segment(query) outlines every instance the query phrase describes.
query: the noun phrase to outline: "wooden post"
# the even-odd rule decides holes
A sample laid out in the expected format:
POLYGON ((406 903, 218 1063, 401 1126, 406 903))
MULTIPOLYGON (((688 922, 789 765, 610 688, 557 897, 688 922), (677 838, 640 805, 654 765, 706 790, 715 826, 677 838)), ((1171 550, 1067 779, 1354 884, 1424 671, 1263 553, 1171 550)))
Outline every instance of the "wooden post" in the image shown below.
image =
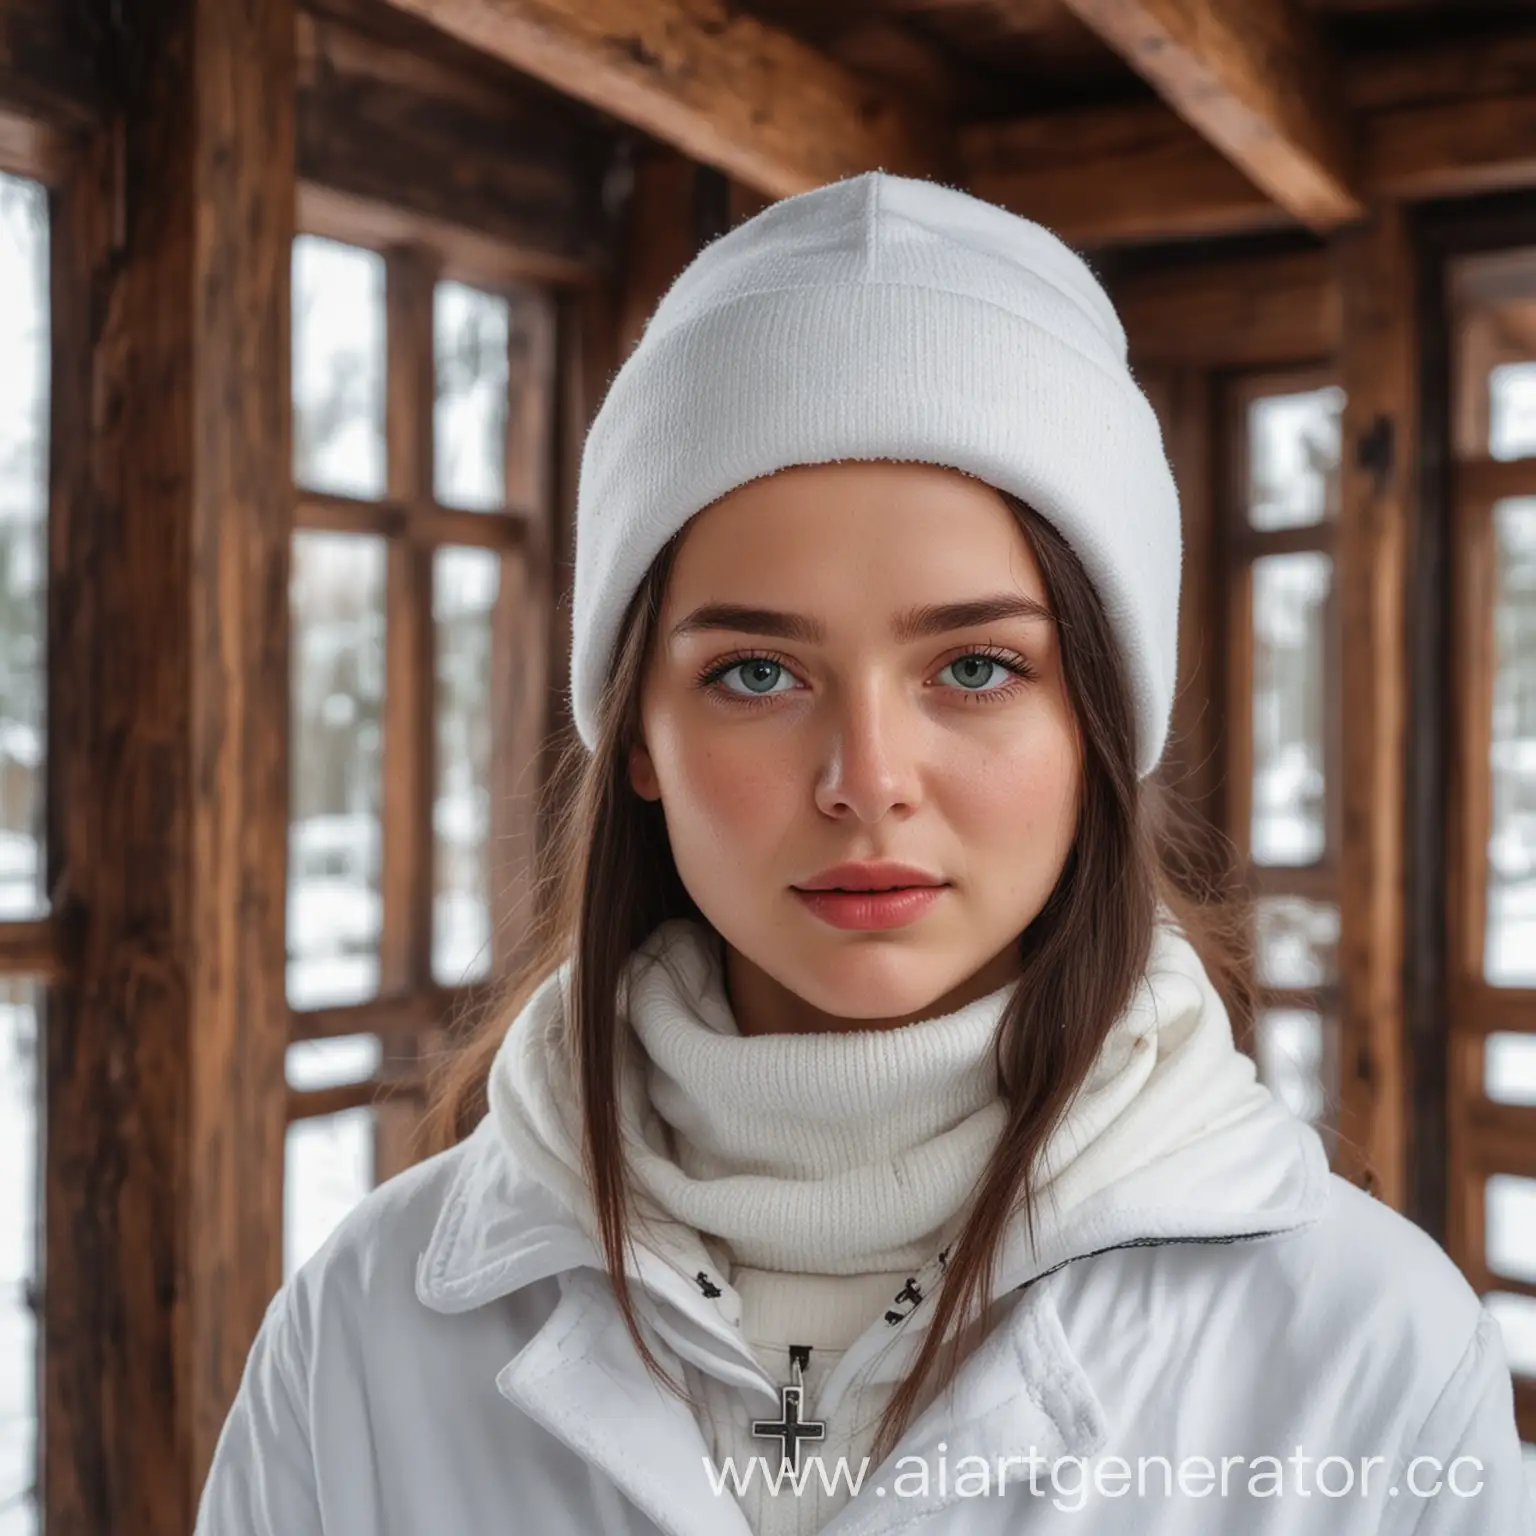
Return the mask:
POLYGON ((1405 601, 1416 486, 1418 343, 1413 254, 1401 207, 1385 204, 1364 224, 1336 236, 1334 250, 1342 302, 1341 380, 1347 396, 1342 429, 1341 503, 1336 576, 1341 632, 1340 1052, 1341 1130, 1337 1169, 1403 1210, 1407 1197, 1407 1080, 1403 984, 1405 908, 1404 881, 1406 713, 1408 660, 1405 601))
POLYGON ((281 1277, 286 1005, 284 976, 291 447, 289 354, 295 13, 289 1, 159 0, 134 7, 110 122, 80 154, 57 204, 53 264, 57 329, 49 602, 49 878, 63 950, 47 1011, 44 1501, 50 1536, 187 1536, 213 1449, 258 1325, 281 1277))
POLYGON ((639 341, 652 314, 676 278, 698 252, 698 165, 663 144, 646 144, 636 156, 634 185, 629 201, 623 246, 619 326, 621 362, 639 341))

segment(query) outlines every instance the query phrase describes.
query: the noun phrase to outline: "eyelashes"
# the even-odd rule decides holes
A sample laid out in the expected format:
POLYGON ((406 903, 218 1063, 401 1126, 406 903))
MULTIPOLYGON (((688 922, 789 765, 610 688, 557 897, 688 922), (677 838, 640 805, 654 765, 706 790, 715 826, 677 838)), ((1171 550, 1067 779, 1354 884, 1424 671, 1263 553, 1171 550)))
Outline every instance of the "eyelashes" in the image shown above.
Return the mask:
MULTIPOLYGON (((978 690, 955 686, 947 690, 961 695, 967 703, 983 703, 1014 698, 1039 676, 1036 670, 1024 657, 1002 647, 983 645, 962 651, 944 664, 941 671, 969 659, 985 659, 999 666, 1014 679, 1003 688, 978 690)), ((750 695, 723 688, 720 683, 729 673, 750 662, 764 662, 793 674, 793 669, 787 658, 771 651, 752 650, 735 652, 711 662, 695 676, 694 686, 734 705, 755 709, 785 695, 781 693, 750 695)))

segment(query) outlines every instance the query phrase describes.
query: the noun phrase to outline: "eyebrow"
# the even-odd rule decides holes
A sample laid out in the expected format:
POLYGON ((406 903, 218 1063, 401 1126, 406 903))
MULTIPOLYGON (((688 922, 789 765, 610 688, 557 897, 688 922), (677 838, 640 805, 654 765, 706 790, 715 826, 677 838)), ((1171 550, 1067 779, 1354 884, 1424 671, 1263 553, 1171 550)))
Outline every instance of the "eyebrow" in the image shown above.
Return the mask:
MULTIPOLYGON (((1016 618, 1054 622, 1055 617, 1046 605, 1019 593, 1000 593, 964 601, 913 606, 896 615, 892 628, 895 639, 902 643, 1005 619, 1016 618)), ((707 603, 695 609, 671 628, 670 638, 675 639, 694 633, 713 631, 756 634, 811 644, 823 643, 826 628, 814 618, 775 610, 729 603, 707 603)))

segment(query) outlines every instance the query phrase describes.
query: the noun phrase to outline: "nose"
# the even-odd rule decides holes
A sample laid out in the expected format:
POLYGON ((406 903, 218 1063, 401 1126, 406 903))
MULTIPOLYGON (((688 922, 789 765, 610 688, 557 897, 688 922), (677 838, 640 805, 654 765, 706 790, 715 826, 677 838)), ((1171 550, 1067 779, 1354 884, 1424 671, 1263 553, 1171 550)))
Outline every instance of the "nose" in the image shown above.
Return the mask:
POLYGON ((829 704, 827 728, 815 791, 816 806, 827 816, 842 819, 850 816, 872 825, 891 812, 910 812, 918 806, 920 793, 920 726, 903 704, 882 693, 874 682, 829 704))

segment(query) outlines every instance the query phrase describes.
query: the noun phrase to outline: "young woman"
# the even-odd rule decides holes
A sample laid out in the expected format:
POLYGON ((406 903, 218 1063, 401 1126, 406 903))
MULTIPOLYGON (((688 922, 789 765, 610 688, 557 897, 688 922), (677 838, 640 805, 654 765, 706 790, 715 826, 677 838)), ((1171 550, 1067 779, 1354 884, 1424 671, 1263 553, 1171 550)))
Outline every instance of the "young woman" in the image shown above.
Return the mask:
POLYGON ((1045 230, 947 187, 874 172, 783 201, 708 247, 674 285, 610 389, 586 442, 577 514, 572 699, 580 752, 550 847, 539 949, 479 1039, 451 1063, 433 1112, 437 1151, 370 1195, 273 1301, 215 1455, 197 1527, 202 1536, 468 1536, 472 1533, 1028 1536, 1517 1536, 1528 1519, 1509 1372, 1494 1323, 1440 1249, 1409 1222, 1330 1172, 1320 1139, 1258 1084, 1216 986, 1225 972, 1170 876, 1154 784, 1173 698, 1180 545, 1177 501, 1153 416, 1127 369, 1123 328, 1087 266, 1045 230))

